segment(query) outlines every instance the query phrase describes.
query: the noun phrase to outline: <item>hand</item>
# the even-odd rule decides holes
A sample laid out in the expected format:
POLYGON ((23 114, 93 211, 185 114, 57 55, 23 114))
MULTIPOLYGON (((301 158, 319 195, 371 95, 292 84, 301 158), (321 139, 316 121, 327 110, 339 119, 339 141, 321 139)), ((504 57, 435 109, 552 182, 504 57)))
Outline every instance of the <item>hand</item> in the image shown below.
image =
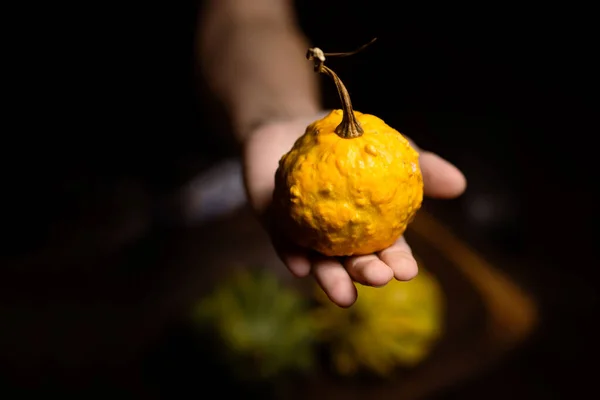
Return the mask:
MULTIPOLYGON (((274 175, 282 155, 290 150, 295 141, 305 130, 307 125, 318 117, 314 116, 282 122, 276 122, 264 125, 251 134, 245 143, 244 156, 244 173, 246 187, 251 205, 262 218, 269 232, 278 255, 293 274, 298 277, 304 277, 312 273, 318 283, 331 300, 341 307, 349 307, 356 301, 357 295, 353 280, 362 284, 374 286, 383 286, 393 278, 402 281, 407 281, 417 276, 418 268, 409 246, 403 237, 390 247, 375 254, 347 258, 341 263, 339 259, 322 256, 314 256, 309 252, 283 240, 281 235, 276 233, 268 220, 268 212, 274 188, 274 175)), ((466 187, 465 177, 458 169, 445 160, 430 152, 420 150, 415 146, 420 153, 420 164, 424 181, 424 196, 439 198, 454 198, 463 193, 466 187)))

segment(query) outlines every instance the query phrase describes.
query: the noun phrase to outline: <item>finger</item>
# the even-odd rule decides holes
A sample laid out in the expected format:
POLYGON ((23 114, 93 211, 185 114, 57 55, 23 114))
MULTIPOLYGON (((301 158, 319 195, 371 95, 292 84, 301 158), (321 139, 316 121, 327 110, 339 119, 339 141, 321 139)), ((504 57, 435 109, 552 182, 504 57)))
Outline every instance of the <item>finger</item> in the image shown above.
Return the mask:
POLYGON ((350 276, 356 281, 366 285, 378 287, 387 284, 394 276, 394 271, 378 257, 375 255, 366 255, 364 256, 349 257, 345 260, 344 265, 350 276))
POLYGON ((408 137, 407 138, 410 144, 416 151, 420 153, 420 165, 423 176, 424 184, 424 195, 435 198, 454 198, 459 196, 465 191, 467 183, 465 177, 460 170, 446 160, 434 153, 422 149, 408 137))
POLYGON ((272 240, 276 253, 293 275, 300 278, 308 276, 311 269, 311 264, 306 251, 297 246, 295 246, 284 240, 275 238, 272 240))
POLYGON ((350 307, 357 300, 357 292, 353 282, 348 273, 341 264, 336 259, 320 257, 314 260, 312 264, 312 271, 318 284, 319 284, 331 301, 341 307, 350 307))
POLYGON ((276 253, 280 259, 286 266, 294 276, 301 278, 309 275, 311 267, 310 261, 308 257, 308 251, 294 244, 285 238, 276 222, 277 220, 274 208, 270 205, 263 213, 260 219, 266 229, 269 233, 270 239, 276 253))
POLYGON ((424 185, 424 195, 436 198, 454 198, 459 196, 466 190, 466 179, 460 170, 450 163, 436 154, 428 151, 423 151, 420 155, 420 165, 423 177, 424 185))
POLYGON ((418 273, 418 267, 411 250, 403 236, 390 247, 378 253, 379 258, 393 270, 395 279, 402 281, 408 281, 414 278, 418 273))

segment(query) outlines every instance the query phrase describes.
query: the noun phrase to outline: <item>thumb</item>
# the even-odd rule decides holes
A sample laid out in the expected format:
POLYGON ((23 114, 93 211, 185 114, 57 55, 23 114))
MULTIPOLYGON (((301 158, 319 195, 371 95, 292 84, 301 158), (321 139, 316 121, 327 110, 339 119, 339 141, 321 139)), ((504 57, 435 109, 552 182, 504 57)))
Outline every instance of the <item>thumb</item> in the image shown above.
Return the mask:
POLYGON ((421 149, 414 141, 406 137, 413 148, 420 154, 419 161, 424 183, 424 194, 429 197, 444 199, 450 199, 458 197, 466 190, 467 182, 463 173, 455 166, 435 153, 421 149))

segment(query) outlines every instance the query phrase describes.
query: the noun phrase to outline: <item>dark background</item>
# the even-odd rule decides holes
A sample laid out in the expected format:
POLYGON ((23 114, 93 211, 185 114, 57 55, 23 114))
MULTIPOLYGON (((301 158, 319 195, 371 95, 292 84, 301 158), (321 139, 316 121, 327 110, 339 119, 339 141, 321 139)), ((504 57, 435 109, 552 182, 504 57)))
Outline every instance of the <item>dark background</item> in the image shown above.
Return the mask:
MULTIPOLYGON (((359 55, 329 62, 350 90, 356 110, 376 114, 421 145, 451 160, 465 172, 471 186, 461 199, 432 205, 467 240, 496 260, 517 259, 521 262, 509 272, 540 298, 547 318, 528 348, 484 376, 453 389, 442 397, 526 397, 563 398, 596 387, 591 367, 596 359, 597 267, 595 248, 597 101, 596 26, 588 9, 491 5, 417 9, 393 2, 375 1, 353 3, 338 1, 297 1, 301 24, 312 42, 327 51, 348 51, 376 37, 379 41, 359 55), (491 206, 492 213, 472 211, 491 206)), ((63 304, 66 309, 95 305, 107 281, 117 288, 110 307, 101 306, 108 332, 118 332, 120 309, 150 306, 153 300, 152 284, 162 272, 159 267, 123 271, 105 264, 104 273, 90 272, 109 260, 95 254, 96 246, 72 240, 86 234, 100 242, 117 237, 109 227, 124 224, 132 235, 153 225, 154 204, 199 170, 236 152, 227 138, 214 134, 215 126, 194 88, 191 50, 196 6, 189 3, 178 7, 151 6, 133 11, 99 6, 89 11, 69 9, 68 25, 50 17, 50 28, 39 30, 46 15, 40 8, 21 26, 22 52, 34 57, 23 64, 15 104, 24 105, 18 124, 8 128, 3 160, 4 239, 0 283, 0 330, 3 388, 65 389, 74 382, 53 380, 56 375, 86 382, 86 370, 56 372, 63 363, 18 356, 20 350, 45 346, 39 336, 10 333, 15 321, 42 314, 46 303, 63 304), (65 238, 54 259, 34 256, 62 234, 65 238), (87 255, 90 260, 83 268, 78 260, 87 255), (12 355, 8 343, 18 343, 12 355)), ((90 386, 96 390, 125 387, 118 370, 128 371, 127 364, 114 368, 94 367, 90 386)), ((333 85, 323 80, 326 106, 338 107, 333 85)), ((86 351, 86 331, 61 339, 86 351)), ((132 335, 146 333, 141 324, 132 335)))
MULTIPOLYGON (((358 7, 335 1, 318 9, 322 23, 315 22, 314 2, 308 1, 301 9, 301 18, 312 41, 321 48, 344 52, 376 36, 380 39, 372 47, 351 59, 329 60, 349 88, 356 109, 374 113, 415 139, 422 147, 436 151, 459 166, 468 177, 470 188, 460 200, 439 205, 440 213, 473 244, 502 260, 507 257, 522 260, 523 264, 509 272, 542 298, 543 309, 549 316, 535 340, 524 353, 484 378, 441 396, 448 399, 467 395, 564 398, 594 387, 592 373, 585 365, 594 365, 597 355, 595 316, 597 312, 597 260, 594 250, 597 182, 593 141, 595 129, 597 76, 593 41, 598 29, 589 19, 585 9, 496 5, 435 6, 423 11, 404 4, 373 1, 358 7), (493 216, 478 217, 467 210, 487 198, 493 205, 493 216), (331 33, 339 30, 342 22, 346 28, 340 36, 331 33)), ((330 102, 335 102, 335 93, 329 89, 330 102)))

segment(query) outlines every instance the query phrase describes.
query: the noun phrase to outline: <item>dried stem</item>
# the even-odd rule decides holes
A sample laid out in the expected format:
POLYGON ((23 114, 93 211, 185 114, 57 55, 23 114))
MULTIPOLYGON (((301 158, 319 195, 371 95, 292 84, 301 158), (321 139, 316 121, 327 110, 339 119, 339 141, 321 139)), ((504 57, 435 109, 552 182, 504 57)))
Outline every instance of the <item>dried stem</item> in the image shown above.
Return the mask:
POLYGON ((343 53, 324 53, 320 48, 310 48, 307 53, 307 59, 314 61, 314 66, 315 72, 325 74, 332 78, 336 86, 341 102, 343 113, 342 121, 335 129, 336 134, 345 139, 360 137, 364 132, 354 113, 349 93, 339 77, 336 73, 324 64, 326 56, 346 56, 358 53, 376 40, 375 38, 372 41, 356 50, 351 52, 343 53))

